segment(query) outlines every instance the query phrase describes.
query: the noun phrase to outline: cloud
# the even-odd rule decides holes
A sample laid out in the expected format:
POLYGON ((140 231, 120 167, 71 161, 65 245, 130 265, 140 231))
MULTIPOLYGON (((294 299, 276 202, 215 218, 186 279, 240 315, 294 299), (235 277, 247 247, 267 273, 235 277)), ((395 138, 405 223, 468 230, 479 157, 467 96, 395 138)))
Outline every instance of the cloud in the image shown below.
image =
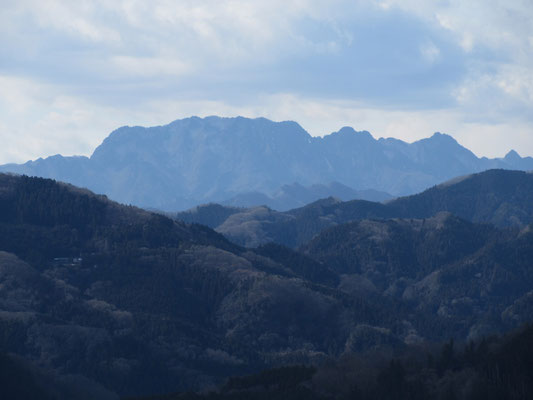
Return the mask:
MULTIPOLYGON (((131 82, 138 84, 140 92, 144 90, 142 83, 158 75, 166 87, 205 97, 218 96, 233 97, 260 92, 281 92, 289 90, 301 94, 322 95, 343 98, 367 98, 374 102, 392 103, 405 102, 428 105, 427 100, 421 101, 420 91, 430 91, 435 103, 450 102, 448 86, 463 74, 465 62, 458 46, 448 41, 442 32, 401 11, 383 11, 371 2, 334 1, 330 3, 301 0, 288 5, 280 1, 184 1, 176 2, 160 0, 149 4, 129 1, 115 2, 94 2, 26 1, 14 3, 7 13, 19 20, 17 26, 34 27, 28 30, 10 26, 7 32, 34 50, 30 56, 13 48, 3 71, 12 74, 24 73, 33 77, 68 85, 81 94, 84 89, 78 82, 104 85, 114 91, 120 91, 125 80, 130 82, 124 96, 131 97, 131 82), (186 72, 188 76, 187 83, 180 79, 186 72)), ((1 51, 13 46, 3 43, 1 51)))
POLYGON ((2 140, 2 149, 0 156, 0 163, 15 162, 21 162, 39 157, 60 153, 69 154, 86 154, 94 148, 116 124, 112 111, 84 101, 79 98, 64 95, 53 86, 17 77, 4 76, 0 75, 0 122, 0 133, 2 140))
POLYGON ((533 104, 533 23, 533 8, 529 0, 514 0, 510 1, 496 0, 489 3, 482 0, 474 0, 466 2, 458 0, 451 0, 443 2, 422 2, 414 0, 387 0, 381 3, 388 10, 399 9, 435 25, 439 25, 449 32, 449 36, 466 51, 467 63, 467 70, 462 80, 458 82, 453 90, 457 103, 471 119, 481 120, 486 119, 492 120, 496 123, 502 123, 507 119, 519 116, 525 120, 531 120, 533 104))
POLYGON ((432 64, 438 61, 441 53, 439 48, 433 43, 433 42, 429 41, 421 45, 420 50, 424 59, 429 63, 432 64))
POLYGON ((170 76, 181 77, 191 72, 191 68, 186 64, 178 60, 153 57, 113 56, 110 63, 117 69, 116 73, 121 75, 125 74, 137 78, 141 77, 170 76))
POLYGON ((9 143, 0 155, 0 160, 21 160, 55 152, 87 154, 111 130, 123 124, 160 124, 193 114, 247 115, 296 120, 316 135, 350 124, 357 129, 370 129, 378 136, 387 135, 413 140, 438 130, 462 137, 482 154, 499 154, 501 139, 514 137, 527 154, 533 153, 533 139, 527 134, 533 114, 533 8, 527 0, 485 2, 481 0, 428 2, 412 0, 300 0, 289 2, 279 0, 173 1, 169 0, 139 1, 135 0, 66 2, 57 0, 5 0, 0 18, 0 104, 0 137, 9 143), (476 143, 475 132, 483 139, 476 143))

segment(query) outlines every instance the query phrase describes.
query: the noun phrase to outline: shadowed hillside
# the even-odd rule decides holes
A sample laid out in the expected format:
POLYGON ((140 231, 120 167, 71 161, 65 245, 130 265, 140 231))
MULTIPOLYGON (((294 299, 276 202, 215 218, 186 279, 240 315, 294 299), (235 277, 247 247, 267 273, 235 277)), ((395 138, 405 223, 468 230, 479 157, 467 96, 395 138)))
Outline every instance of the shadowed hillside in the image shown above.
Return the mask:
MULTIPOLYGON (((273 243, 251 250, 235 245, 207 227, 175 221, 163 216, 118 204, 84 190, 45 179, 0 175, 0 352, 12 354, 40 372, 60 382, 82 382, 91 391, 124 396, 135 396, 208 388, 221 383, 226 377, 253 373, 267 368, 298 364, 319 365, 331 357, 377 351, 389 353, 403 349, 410 343, 479 337, 487 333, 511 329, 533 318, 531 260, 533 256, 532 228, 502 230, 489 225, 473 223, 446 213, 424 219, 368 220, 330 227, 297 251, 273 243)), ((325 201, 295 212, 290 218, 321 214, 326 208, 347 204, 325 201)))
POLYGON ((382 219, 393 218, 428 218, 443 210, 473 222, 491 223, 499 227, 517 226, 524 227, 533 221, 533 174, 520 171, 490 170, 484 172, 455 179, 431 188, 418 194, 393 200, 385 204, 358 200, 343 202, 331 198, 318 201, 303 207, 283 213, 265 208, 251 208, 233 212, 229 215, 225 209, 212 205, 202 206, 192 211, 178 213, 176 218, 204 222, 234 242, 246 246, 251 247, 272 241, 292 247, 298 247, 326 228, 351 221, 372 218, 382 219), (215 220, 213 214, 220 216, 215 220))
POLYGON ((251 399, 255 400, 270 399, 297 400, 303 399, 340 400, 356 399, 413 400, 435 400, 446 399, 469 400, 525 400, 533 397, 533 327, 527 326, 504 337, 492 337, 462 345, 450 341, 439 347, 429 347, 413 346, 398 353, 393 358, 377 353, 365 356, 349 356, 333 360, 318 368, 309 368, 298 366, 267 370, 255 375, 231 378, 226 384, 208 394, 177 394, 149 398, 153 400, 230 400, 251 399))
POLYGON ((396 318, 387 307, 338 291, 335 287, 337 277, 325 266, 287 249, 269 256, 269 251, 253 252, 238 247, 208 228, 176 222, 163 216, 120 205, 86 191, 45 179, 0 175, 0 350, 17 354, 41 369, 60 376, 74 374, 121 395, 208 387, 226 376, 292 362, 314 362, 341 351, 354 323, 391 324, 396 318))

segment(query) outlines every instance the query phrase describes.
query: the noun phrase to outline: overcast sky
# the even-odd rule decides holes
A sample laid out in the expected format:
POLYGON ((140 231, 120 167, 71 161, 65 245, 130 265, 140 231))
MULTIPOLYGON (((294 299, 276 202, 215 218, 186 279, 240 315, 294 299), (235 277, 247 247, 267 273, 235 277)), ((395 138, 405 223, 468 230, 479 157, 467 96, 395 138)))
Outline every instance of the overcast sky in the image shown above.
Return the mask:
POLYGON ((348 125, 358 130, 368 130, 376 137, 396 137, 410 142, 430 135, 436 131, 448 133, 480 156, 500 157, 513 147, 522 155, 533 155, 533 0, 369 0, 365 1, 349 0, 204 0, 90 0, 0 0, 0 163, 21 162, 58 153, 89 155, 111 131, 122 125, 160 125, 192 115, 244 116, 296 121, 313 135, 324 135, 348 125))

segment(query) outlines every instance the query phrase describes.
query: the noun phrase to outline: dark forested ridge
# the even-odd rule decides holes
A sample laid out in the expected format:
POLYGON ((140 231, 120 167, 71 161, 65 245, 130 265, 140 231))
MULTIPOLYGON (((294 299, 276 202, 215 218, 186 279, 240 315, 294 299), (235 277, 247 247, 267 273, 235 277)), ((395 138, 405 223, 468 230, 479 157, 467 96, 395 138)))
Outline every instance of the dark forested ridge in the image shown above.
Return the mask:
POLYGON ((332 198, 320 200, 304 207, 282 213, 263 207, 247 209, 226 209, 218 205, 201 206, 186 212, 178 213, 176 218, 193 222, 200 221, 210 226, 236 243, 250 247, 254 247, 271 241, 291 247, 298 247, 326 228, 351 221, 372 218, 386 219, 391 218, 428 218, 443 210, 470 221, 490 223, 500 227, 516 226, 523 227, 533 222, 533 174, 521 171, 490 170, 480 173, 466 176, 443 183, 418 194, 393 200, 385 204, 360 200, 343 202, 332 198))
POLYGON ((229 376, 293 362, 316 362, 330 354, 340 354, 354 324, 393 324, 396 317, 385 306, 336 290, 337 277, 327 267, 291 250, 266 248, 256 253, 234 245, 209 228, 181 223, 132 207, 122 206, 83 190, 46 179, 0 175, 0 351, 16 354, 60 381, 67 376, 79 376, 89 386, 122 395, 136 395, 208 387, 229 376))
POLYGON ((533 327, 527 326, 504 337, 493 336, 459 345, 451 340, 438 347, 410 346, 392 357, 379 353, 363 356, 350 355, 337 360, 331 360, 317 368, 298 366, 267 370, 252 376, 232 378, 217 390, 203 395, 189 393, 152 397, 143 400, 263 400, 271 399, 294 400, 314 399, 321 400, 375 400, 439 400, 443 399, 466 400, 525 400, 533 398, 533 327))
MULTIPOLYGON (((390 355, 414 345, 449 340, 477 340, 490 333, 507 331, 533 319, 533 269, 533 234, 532 225, 504 229, 442 213, 427 218, 371 219, 333 226, 326 224, 320 235, 295 250, 273 243, 250 249, 238 246, 207 227, 175 221, 164 216, 118 204, 84 190, 47 179, 0 175, 0 354, 9 353, 1 362, 15 360, 22 366, 16 376, 28 376, 28 391, 39 390, 43 380, 57 383, 57 389, 45 392, 56 399, 73 398, 73 387, 86 388, 85 393, 100 393, 92 398, 112 398, 205 389, 221 384, 227 378, 295 364, 312 365, 288 374, 286 386, 308 381, 313 367, 320 373, 327 359, 379 352, 390 355)), ((294 211, 290 216, 282 213, 272 215, 266 208, 257 212, 264 219, 303 218, 326 215, 349 204, 328 199, 294 211)), ((311 392, 305 384, 293 393, 308 398, 325 394, 311 392)), ((368 211, 389 206, 377 203, 363 202, 368 211)), ((276 379, 284 373, 273 372, 264 379, 276 379)), ((246 380, 236 381, 233 388, 249 385, 246 380)))
POLYGON ((531 262, 533 238, 529 227, 521 231, 514 230, 502 231, 490 225, 474 224, 448 214, 442 213, 433 218, 422 220, 367 220, 340 225, 324 231, 299 250, 306 255, 327 266, 342 277, 340 285, 345 291, 366 289, 369 294, 385 294, 389 298, 404 302, 422 315, 436 314, 440 317, 432 320, 425 328, 419 319, 417 329, 425 337, 431 336, 435 321, 440 321, 439 334, 445 336, 474 338, 490 332, 497 326, 502 330, 510 329, 517 322, 527 322, 531 318, 522 304, 528 304, 532 301, 533 273, 531 262))

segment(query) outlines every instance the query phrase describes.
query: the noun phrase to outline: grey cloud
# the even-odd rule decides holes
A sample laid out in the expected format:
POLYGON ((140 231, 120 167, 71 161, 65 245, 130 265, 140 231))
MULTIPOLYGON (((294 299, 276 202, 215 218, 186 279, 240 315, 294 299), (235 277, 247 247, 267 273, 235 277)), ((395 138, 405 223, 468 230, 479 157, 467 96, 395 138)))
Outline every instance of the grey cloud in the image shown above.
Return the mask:
MULTIPOLYGON (((427 25, 424 21, 400 11, 386 11, 376 8, 363 7, 338 20, 321 20, 303 13, 301 17, 293 17, 286 38, 273 32, 274 42, 258 40, 256 44, 242 43, 244 53, 254 47, 253 54, 234 60, 224 60, 226 54, 214 51, 203 39, 191 35, 191 28, 177 26, 168 35, 158 31, 156 27, 140 29, 127 24, 127 20, 119 18, 115 27, 104 18, 93 25, 109 27, 119 31, 120 41, 105 40, 105 29, 97 41, 59 30, 32 24, 31 15, 23 15, 20 26, 28 26, 22 31, 13 32, 16 38, 31 49, 30 54, 17 50, 12 42, 4 39, 0 51, 7 61, 2 65, 3 72, 21 74, 62 85, 67 89, 80 95, 121 96, 128 102, 132 97, 161 96, 190 96, 194 98, 225 98, 243 101, 257 93, 291 92, 296 94, 351 99, 364 99, 372 103, 418 107, 441 107, 451 103, 450 87, 459 82, 465 74, 466 57, 457 44, 449 40, 441 29, 427 25), (427 61, 421 51, 422 46, 429 41, 437 50, 440 56, 432 63, 427 61), (151 74, 145 70, 166 64, 183 66, 182 73, 173 74, 156 70, 151 74), (117 59, 131 62, 131 69, 123 63, 118 64, 117 59)), ((229 28, 221 31, 220 41, 227 40, 228 47, 240 45, 229 28)), ((227 58, 231 58, 233 51, 229 49, 227 58)))
POLYGON ((0 114, 0 135, 30 135, 33 129, 85 135, 94 125, 93 114, 106 122, 98 127, 108 129, 126 123, 163 123, 187 114, 239 113, 298 119, 305 126, 307 117, 315 125, 319 114, 336 121, 324 122, 324 126, 340 126, 343 118, 357 119, 369 109, 378 127, 412 127, 412 117, 427 129, 442 130, 442 123, 453 119, 452 128, 474 134, 471 123, 520 127, 521 137, 531 124, 533 101, 533 28, 526 23, 533 9, 527 9, 528 2, 498 0, 490 7, 483 1, 424 2, 412 0, 361 1, 345 0, 288 2, 280 0, 191 1, 115 2, 96 0, 88 2, 66 2, 51 0, 5 0, 0 17, 0 82, 15 82, 0 94, 0 102, 8 105, 0 114), (39 90, 48 97, 70 99, 57 106, 39 98, 39 90), (421 123, 421 118, 430 118, 429 111, 442 116, 440 120, 421 123), (88 111, 85 118, 72 117, 77 106, 88 111), (289 105, 275 103, 282 98, 293 98, 289 105), (19 90, 22 80, 25 88, 35 86, 35 90, 19 90), (394 119, 381 123, 387 116, 394 119))

